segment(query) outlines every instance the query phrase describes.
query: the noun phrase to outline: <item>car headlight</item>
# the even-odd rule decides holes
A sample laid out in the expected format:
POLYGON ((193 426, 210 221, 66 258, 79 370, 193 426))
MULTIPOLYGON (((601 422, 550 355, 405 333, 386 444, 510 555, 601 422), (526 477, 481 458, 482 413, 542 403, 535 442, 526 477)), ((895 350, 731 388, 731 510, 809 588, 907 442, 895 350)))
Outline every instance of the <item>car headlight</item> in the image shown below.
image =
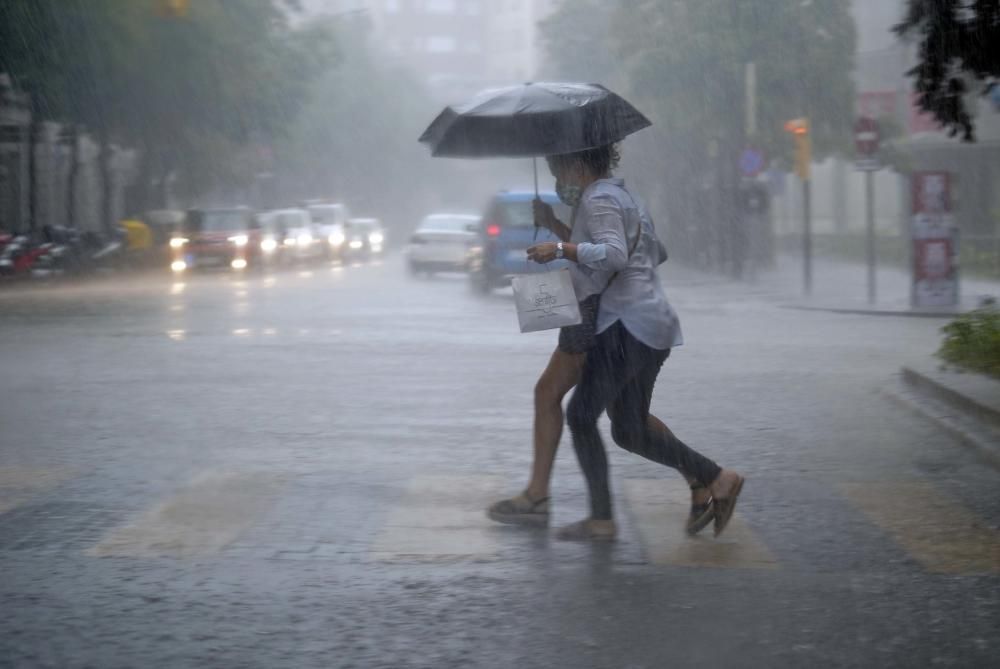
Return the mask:
POLYGON ((171 265, 171 269, 175 272, 181 272, 187 269, 187 264, 183 261, 174 261, 171 265))
POLYGON ((349 245, 351 249, 359 249, 363 247, 363 242, 360 240, 355 239, 351 241, 349 245))
POLYGON ((248 235, 236 235, 228 238, 228 240, 232 242, 239 247, 246 246, 249 240, 248 235))
POLYGON ((309 234, 302 234, 297 237, 297 244, 303 246, 307 246, 313 242, 313 237, 309 234))
POLYGON ((379 232, 375 232, 370 234, 368 239, 370 244, 374 245, 378 245, 382 243, 384 239, 383 234, 379 232))
POLYGON ((289 238, 284 239, 284 244, 287 246, 295 246, 297 242, 296 238, 289 237, 289 238))
POLYGON ((267 238, 261 241, 261 247, 262 251, 267 252, 271 252, 275 251, 278 245, 276 240, 272 238, 267 238))
POLYGON ((334 232, 328 236, 328 241, 330 245, 337 247, 341 246, 345 242, 345 237, 343 233, 339 232, 334 232))
POLYGON ((171 238, 169 243, 170 247, 176 249, 181 248, 185 244, 190 241, 186 238, 174 237, 176 238, 171 238))

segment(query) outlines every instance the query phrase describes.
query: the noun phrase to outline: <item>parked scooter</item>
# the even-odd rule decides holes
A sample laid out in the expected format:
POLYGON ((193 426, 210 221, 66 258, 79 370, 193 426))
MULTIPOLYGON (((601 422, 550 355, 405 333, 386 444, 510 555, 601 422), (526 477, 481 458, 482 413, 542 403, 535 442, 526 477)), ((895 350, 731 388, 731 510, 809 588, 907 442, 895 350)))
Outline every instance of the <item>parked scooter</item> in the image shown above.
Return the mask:
POLYGON ((29 276, 41 257, 49 252, 49 244, 32 244, 30 238, 24 234, 11 237, 0 252, 0 276, 7 278, 25 278, 29 276))
POLYGON ((123 265, 126 249, 124 228, 116 227, 111 234, 106 235, 90 231, 81 232, 75 229, 58 226, 48 226, 42 231, 46 239, 46 250, 32 269, 32 275, 38 277, 47 277, 57 275, 76 275, 99 271, 110 271, 118 269, 123 265))
POLYGON ((37 278, 46 278, 56 275, 70 274, 79 271, 80 259, 79 255, 80 235, 76 230, 59 226, 45 226, 42 231, 44 241, 39 247, 43 251, 30 269, 31 275, 37 278))

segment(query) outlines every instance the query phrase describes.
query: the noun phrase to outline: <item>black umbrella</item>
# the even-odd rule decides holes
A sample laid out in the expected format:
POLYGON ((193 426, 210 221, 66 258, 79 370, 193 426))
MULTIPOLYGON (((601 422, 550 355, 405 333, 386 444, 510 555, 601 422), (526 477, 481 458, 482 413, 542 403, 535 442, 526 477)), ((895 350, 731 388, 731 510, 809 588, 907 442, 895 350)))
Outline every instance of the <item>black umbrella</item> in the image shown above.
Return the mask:
MULTIPOLYGON (((446 107, 422 134, 418 141, 428 144, 435 157, 532 157, 575 152, 620 141, 630 134, 649 126, 651 122, 623 98, 598 84, 539 82, 482 91, 466 103, 446 107)), ((533 160, 534 188, 538 195, 537 163, 533 160)))
POLYGON ((630 134, 651 125, 650 121, 620 96, 597 84, 563 83, 529 83, 521 85, 483 91, 466 103, 445 108, 418 139, 431 147, 432 155, 440 157, 531 157, 574 152, 620 141, 630 134))

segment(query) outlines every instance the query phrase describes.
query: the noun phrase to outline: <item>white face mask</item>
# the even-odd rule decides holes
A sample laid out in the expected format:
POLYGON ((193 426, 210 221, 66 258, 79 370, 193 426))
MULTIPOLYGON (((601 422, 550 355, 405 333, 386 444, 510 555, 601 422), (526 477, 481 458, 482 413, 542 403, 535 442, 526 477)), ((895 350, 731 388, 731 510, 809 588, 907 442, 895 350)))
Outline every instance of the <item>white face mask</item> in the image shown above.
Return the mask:
POLYGON ((565 204, 571 207, 576 207, 582 196, 583 189, 575 185, 565 183, 557 179, 555 186, 556 193, 559 199, 565 204))

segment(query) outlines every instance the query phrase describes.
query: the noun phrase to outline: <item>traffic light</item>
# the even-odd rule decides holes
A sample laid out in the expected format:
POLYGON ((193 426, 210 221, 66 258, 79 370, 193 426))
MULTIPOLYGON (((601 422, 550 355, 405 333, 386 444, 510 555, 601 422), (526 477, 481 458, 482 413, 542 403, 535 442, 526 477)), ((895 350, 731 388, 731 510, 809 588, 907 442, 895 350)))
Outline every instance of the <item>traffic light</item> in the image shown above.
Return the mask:
POLYGON ((183 18, 187 16, 190 4, 190 0, 155 0, 155 10, 158 15, 164 18, 183 18))
POLYGON ((806 180, 810 179, 811 150, 811 141, 809 131, 809 122, 807 118, 791 119, 785 123, 784 129, 792 134, 795 145, 795 172, 801 179, 806 180))

